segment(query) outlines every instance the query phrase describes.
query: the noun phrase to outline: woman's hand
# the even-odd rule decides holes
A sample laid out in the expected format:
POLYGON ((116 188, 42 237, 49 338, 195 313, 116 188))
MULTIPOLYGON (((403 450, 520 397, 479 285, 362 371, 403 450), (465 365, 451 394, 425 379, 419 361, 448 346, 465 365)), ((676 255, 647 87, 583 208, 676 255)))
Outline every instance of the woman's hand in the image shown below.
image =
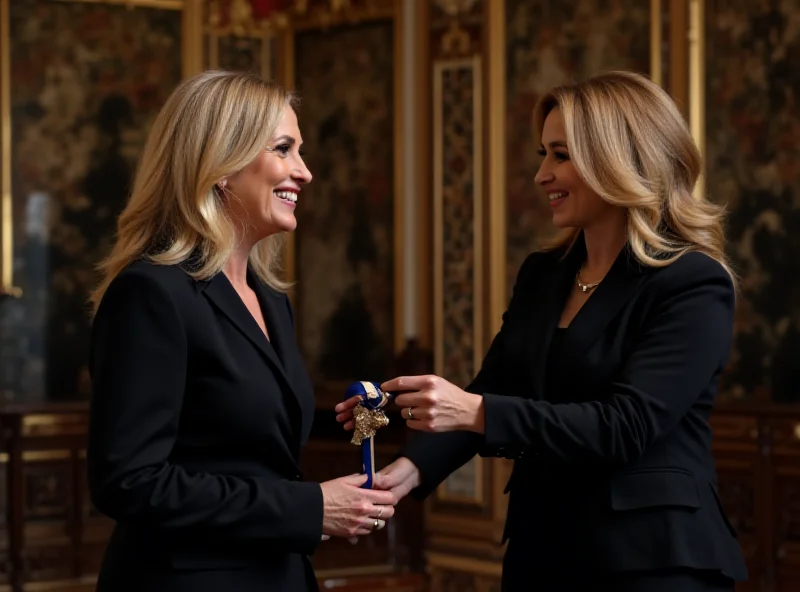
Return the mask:
POLYGON ((485 423, 483 400, 482 396, 466 392, 444 379, 434 375, 397 377, 382 384, 380 388, 387 392, 404 393, 395 397, 394 402, 401 410, 401 416, 412 429, 430 432, 444 432, 462 430, 484 433, 485 423))
POLYGON ((415 464, 409 459, 405 457, 401 457, 396 460, 382 469, 375 477, 375 487, 389 491, 396 495, 397 499, 400 500, 404 497, 413 489, 420 485, 421 477, 419 470, 415 464))
POLYGON ((335 406, 334 410, 337 414, 336 419, 337 422, 344 423, 344 429, 348 431, 353 430, 355 426, 353 415, 353 409, 361 402, 360 398, 355 396, 349 398, 335 406))
POLYGON ((323 498, 323 535, 346 537, 352 537, 371 534, 374 530, 383 528, 385 521, 393 515, 398 498, 393 492, 374 489, 363 489, 359 487, 366 482, 367 476, 356 474, 321 483, 323 498))

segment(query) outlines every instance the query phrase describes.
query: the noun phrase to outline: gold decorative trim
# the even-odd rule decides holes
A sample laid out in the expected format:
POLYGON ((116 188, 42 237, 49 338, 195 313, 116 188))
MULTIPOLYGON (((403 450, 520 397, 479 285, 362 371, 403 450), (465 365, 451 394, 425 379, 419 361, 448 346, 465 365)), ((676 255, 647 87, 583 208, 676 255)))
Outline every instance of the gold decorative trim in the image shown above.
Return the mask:
MULTIPOLYGON (((295 71, 295 34, 293 29, 287 27, 278 36, 282 58, 278 64, 278 70, 275 78, 287 89, 292 90, 296 88, 295 71)), ((292 284, 296 283, 296 244, 294 232, 284 234, 283 262, 284 280, 292 284)), ((288 295, 293 308, 297 309, 298 304, 296 291, 292 290, 288 295)))
POLYGON ((408 0, 367 0, 367 6, 353 8, 348 7, 335 11, 328 9, 317 8, 303 15, 297 16, 292 19, 290 26, 295 31, 313 30, 318 29, 323 30, 343 26, 350 26, 378 20, 388 20, 396 18, 398 10, 402 10, 402 2, 408 0))
MULTIPOLYGON (((120 6, 131 9, 139 7, 148 8, 153 8, 171 10, 182 10, 184 7, 184 0, 53 0, 58 2, 67 3, 102 4, 120 6)), ((197 0, 186 0, 186 2, 193 2, 197 0)))
POLYGON ((185 79, 204 71, 203 56, 203 0, 185 0, 184 9, 182 16, 182 74, 185 79))
POLYGON ((405 240, 404 233, 405 225, 411 221, 405 221, 404 202, 405 195, 404 154, 404 129, 403 96, 405 61, 404 56, 404 19, 402 2, 395 2, 393 13, 394 50, 393 57, 393 96, 394 168, 393 172, 394 190, 394 224, 393 228, 394 248, 394 297, 393 301, 394 313, 394 350, 395 356, 404 350, 405 344, 403 291, 405 252, 405 240))
MULTIPOLYGON (((27 450, 22 452, 22 462, 44 462, 70 459, 72 456, 71 450, 27 450)), ((7 464, 9 461, 9 454, 4 452, 5 453, 0 453, 0 464, 7 464)))
POLYGON ((486 282, 488 286, 488 313, 487 334, 490 340, 500 330, 501 319, 507 304, 506 267, 507 263, 506 208, 506 116, 506 31, 505 27, 506 7, 505 0, 489 0, 487 11, 487 39, 488 100, 487 109, 488 147, 488 181, 487 202, 488 242, 488 266, 489 272, 486 282))
POLYGON ((663 86, 662 46, 663 42, 661 10, 661 0, 650 0, 650 74, 652 81, 661 86, 663 86))
POLYGON ((416 255, 418 299, 416 326, 418 340, 421 346, 429 351, 432 347, 432 326, 430 260, 431 262, 431 139, 431 103, 430 99, 431 87, 430 25, 430 2, 419 2, 416 6, 416 31, 426 33, 415 37, 416 58, 415 62, 416 114, 417 114, 414 152, 417 156, 416 173, 417 186, 416 190, 417 250, 416 255))
POLYGON ((690 0, 689 9, 689 27, 688 31, 689 49, 689 121, 691 132, 700 152, 703 164, 701 170, 701 174, 695 189, 695 196, 703 196, 705 192, 705 54, 705 0, 690 0))
POLYGON ((22 294, 21 290, 13 285, 13 256, 14 244, 13 205, 11 181, 11 108, 10 75, 11 62, 10 57, 10 0, 0 0, 0 149, 2 153, 0 157, 0 296, 7 295, 18 297, 22 294))
POLYGON ((669 92, 681 112, 688 121, 688 101, 687 88, 688 74, 687 43, 688 11, 687 0, 670 0, 669 5, 669 75, 667 83, 669 92))

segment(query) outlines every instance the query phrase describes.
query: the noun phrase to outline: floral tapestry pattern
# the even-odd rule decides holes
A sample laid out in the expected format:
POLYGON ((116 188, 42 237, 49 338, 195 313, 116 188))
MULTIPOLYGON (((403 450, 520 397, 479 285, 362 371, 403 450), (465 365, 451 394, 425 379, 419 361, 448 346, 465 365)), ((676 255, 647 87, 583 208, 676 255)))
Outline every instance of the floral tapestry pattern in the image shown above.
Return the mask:
POLYGON ((24 290, 24 298, 0 304, 0 389, 6 398, 23 400, 70 399, 88 395, 87 363, 90 319, 87 297, 97 278, 93 269, 109 248, 117 216, 125 204, 133 171, 151 121, 181 77, 181 15, 179 11, 39 0, 29 0, 10 4, 12 140, 12 188, 14 200, 15 256, 15 283, 24 290))
POLYGON ((442 343, 443 353, 443 377, 465 388, 476 372, 473 362, 474 338, 473 326, 480 320, 475 318, 475 303, 474 274, 480 271, 475 269, 475 236, 473 231, 475 178, 475 170, 473 162, 475 121, 473 112, 474 104, 474 72, 470 65, 443 68, 441 75, 442 97, 441 111, 442 115, 442 189, 442 227, 434 230, 442 235, 443 299, 442 305, 443 323, 442 343))
POLYGON ((296 35, 296 82, 300 96, 299 121, 307 154, 306 161, 315 179, 300 196, 297 209, 298 228, 294 235, 296 243, 297 315, 299 343, 316 384, 353 380, 383 380, 388 375, 393 355, 395 290, 393 269, 394 245, 393 22, 378 21, 359 25, 339 27, 323 31, 311 30, 296 35))
POLYGON ((738 303, 735 342, 730 363, 720 389, 725 398, 799 402, 800 367, 796 358, 800 345, 800 283, 797 279, 797 263, 800 257, 800 120, 797 113, 800 102, 800 33, 796 5, 775 0, 711 0, 706 7, 706 190, 712 200, 729 207, 728 229, 729 253, 741 281, 741 297, 738 303))

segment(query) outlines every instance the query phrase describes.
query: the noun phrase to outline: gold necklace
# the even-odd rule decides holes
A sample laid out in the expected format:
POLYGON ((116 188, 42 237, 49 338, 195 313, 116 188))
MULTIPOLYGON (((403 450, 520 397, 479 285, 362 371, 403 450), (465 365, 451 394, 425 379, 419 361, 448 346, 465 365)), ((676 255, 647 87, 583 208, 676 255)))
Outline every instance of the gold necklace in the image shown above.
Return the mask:
POLYGON ((596 282, 590 283, 583 283, 580 278, 580 275, 582 271, 582 266, 576 275, 576 282, 578 286, 584 294, 596 288, 600 284, 602 280, 596 282))

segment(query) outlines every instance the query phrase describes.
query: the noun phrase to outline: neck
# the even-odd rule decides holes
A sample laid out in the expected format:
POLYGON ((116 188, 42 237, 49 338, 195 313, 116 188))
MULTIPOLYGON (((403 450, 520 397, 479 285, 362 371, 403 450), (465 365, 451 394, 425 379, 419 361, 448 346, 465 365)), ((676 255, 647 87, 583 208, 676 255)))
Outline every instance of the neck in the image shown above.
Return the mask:
POLYGON ((627 242, 627 233, 626 224, 624 218, 620 220, 608 220, 583 230, 583 236, 586 248, 587 257, 583 268, 586 276, 591 278, 602 277, 606 274, 627 242))
POLYGON ((223 272, 231 283, 236 288, 244 288, 247 284, 247 270, 249 253, 250 249, 240 245, 240 248, 233 252, 223 268, 223 272))

